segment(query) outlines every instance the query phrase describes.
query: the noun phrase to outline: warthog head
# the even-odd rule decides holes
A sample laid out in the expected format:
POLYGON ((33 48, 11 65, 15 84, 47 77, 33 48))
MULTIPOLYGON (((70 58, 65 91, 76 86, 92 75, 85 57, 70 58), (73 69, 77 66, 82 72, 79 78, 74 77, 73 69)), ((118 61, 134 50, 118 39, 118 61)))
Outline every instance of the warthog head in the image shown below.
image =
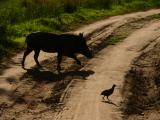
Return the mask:
POLYGON ((91 51, 88 47, 86 42, 86 38, 84 37, 83 33, 80 33, 79 36, 81 43, 79 50, 81 50, 79 52, 88 58, 93 58, 93 55, 91 51))

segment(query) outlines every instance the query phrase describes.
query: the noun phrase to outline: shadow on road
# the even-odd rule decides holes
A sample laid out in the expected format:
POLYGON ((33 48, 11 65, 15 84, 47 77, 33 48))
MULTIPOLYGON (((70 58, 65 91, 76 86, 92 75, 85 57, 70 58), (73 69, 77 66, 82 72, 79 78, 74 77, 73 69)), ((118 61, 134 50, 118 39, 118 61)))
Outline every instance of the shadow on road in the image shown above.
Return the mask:
POLYGON ((25 78, 29 78, 35 81, 40 81, 55 82, 61 80, 65 80, 67 78, 71 79, 76 78, 87 79, 85 78, 92 74, 94 74, 94 71, 90 70, 86 70, 78 71, 79 70, 73 71, 69 71, 59 74, 57 72, 57 74, 47 70, 33 69, 27 69, 27 72, 23 74, 21 78, 20 79, 20 80, 24 80, 25 78))
POLYGON ((62 78, 64 78, 68 76, 72 76, 74 78, 75 77, 79 77, 83 79, 87 79, 85 78, 95 73, 93 72, 95 71, 89 70, 85 70, 77 71, 79 70, 75 71, 71 71, 62 73, 62 78))
POLYGON ((36 68, 34 69, 27 69, 27 72, 23 74, 21 78, 20 79, 20 80, 24 80, 25 78, 29 78, 35 81, 46 81, 57 82, 55 81, 59 80, 59 75, 50 71, 37 69, 36 68))
POLYGON ((118 105, 111 101, 102 101, 102 102, 114 105, 114 106, 119 107, 118 105))

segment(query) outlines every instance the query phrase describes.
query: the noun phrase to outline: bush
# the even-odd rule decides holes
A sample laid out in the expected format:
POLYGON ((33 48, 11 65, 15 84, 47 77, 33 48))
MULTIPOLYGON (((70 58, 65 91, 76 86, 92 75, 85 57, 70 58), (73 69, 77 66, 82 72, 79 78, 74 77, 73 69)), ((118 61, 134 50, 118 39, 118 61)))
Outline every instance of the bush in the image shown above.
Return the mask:
POLYGON ((152 4, 156 7, 159 8, 160 6, 160 1, 158 0, 150 0, 151 4, 152 4))
POLYGON ((81 5, 81 1, 79 0, 65 0, 63 5, 64 11, 64 12, 71 13, 72 13, 78 9, 81 5))
POLYGON ((25 12, 27 18, 34 18, 45 17, 49 16, 47 17, 52 17, 58 14, 63 11, 62 6, 60 2, 62 1, 59 0, 23 0, 22 4, 23 8, 24 6, 26 10, 26 14, 25 12))
POLYGON ((0 59, 5 56, 8 56, 8 54, 12 53, 15 48, 17 48, 18 45, 16 44, 17 43, 7 37, 8 35, 8 30, 6 25, 5 24, 1 24, 0 27, 0 59))
POLYGON ((144 10, 148 9, 153 5, 149 2, 148 2, 141 0, 135 0, 130 3, 125 4, 126 8, 136 11, 139 10, 144 10))

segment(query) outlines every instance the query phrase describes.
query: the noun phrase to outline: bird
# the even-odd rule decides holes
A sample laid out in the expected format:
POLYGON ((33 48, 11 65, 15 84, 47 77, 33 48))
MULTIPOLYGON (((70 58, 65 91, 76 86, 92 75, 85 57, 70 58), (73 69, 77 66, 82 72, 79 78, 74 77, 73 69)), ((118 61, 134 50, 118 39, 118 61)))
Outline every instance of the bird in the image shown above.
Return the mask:
POLYGON ((112 88, 105 90, 101 92, 101 95, 103 95, 103 101, 106 96, 109 101, 110 101, 108 97, 113 94, 114 90, 114 89, 116 86, 117 85, 113 84, 112 88))

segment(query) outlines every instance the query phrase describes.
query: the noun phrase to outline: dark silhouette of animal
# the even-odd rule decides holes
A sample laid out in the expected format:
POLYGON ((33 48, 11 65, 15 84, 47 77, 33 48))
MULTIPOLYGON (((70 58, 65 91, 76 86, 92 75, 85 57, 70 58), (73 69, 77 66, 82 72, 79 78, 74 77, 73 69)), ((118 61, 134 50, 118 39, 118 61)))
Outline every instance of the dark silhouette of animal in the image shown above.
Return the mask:
POLYGON ((105 90, 101 92, 101 95, 103 95, 103 101, 105 96, 106 97, 107 97, 108 100, 110 101, 108 97, 111 95, 113 94, 114 90, 114 89, 116 86, 117 85, 113 84, 112 88, 105 90))
POLYGON ((24 53, 22 63, 22 68, 24 68, 25 70, 24 64, 26 56, 33 51, 35 52, 34 57, 34 59, 37 65, 40 66, 38 59, 38 58, 40 51, 41 50, 45 52, 49 52, 52 53, 56 52, 58 53, 57 58, 57 69, 59 73, 61 69, 60 64, 62 60, 62 56, 67 56, 76 60, 77 64, 81 65, 81 63, 77 58, 75 54, 78 53, 82 54, 88 58, 92 58, 93 57, 91 52, 88 47, 86 43, 86 40, 82 33, 78 34, 80 35, 68 34, 56 34, 44 32, 36 32, 29 34, 26 38, 27 48, 25 52, 24 53))

